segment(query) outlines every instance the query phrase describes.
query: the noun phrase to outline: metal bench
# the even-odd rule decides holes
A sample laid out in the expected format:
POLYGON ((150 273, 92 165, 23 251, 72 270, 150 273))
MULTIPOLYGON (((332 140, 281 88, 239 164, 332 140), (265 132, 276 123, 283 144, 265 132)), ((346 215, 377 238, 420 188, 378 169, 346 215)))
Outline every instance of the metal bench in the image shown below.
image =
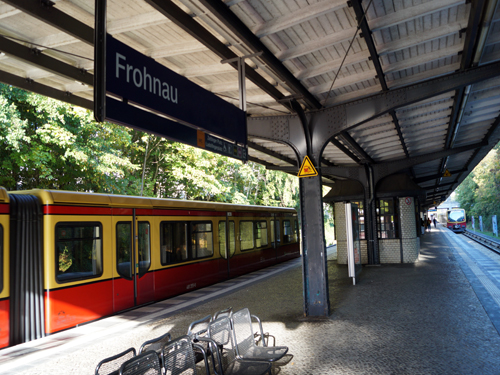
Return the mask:
POLYGON ((95 371, 95 375, 118 375, 120 367, 124 362, 136 356, 136 352, 134 348, 130 348, 120 353, 115 355, 104 359, 100 361, 96 367, 95 371))
POLYGON ((209 372, 208 362, 203 348, 199 345, 191 343, 191 337, 186 335, 176 339, 166 344, 161 351, 161 358, 165 375, 179 375, 183 374, 188 375, 197 375, 197 370, 196 363, 195 348, 203 353, 206 375, 210 375, 209 372))
POLYGON ((247 308, 244 308, 231 314, 232 330, 233 338, 237 357, 241 359, 250 360, 274 362, 282 358, 288 351, 288 347, 284 346, 267 346, 267 340, 264 339, 264 335, 262 325, 260 321, 256 316, 252 316, 247 308), (261 338, 264 346, 257 346, 255 342, 256 335, 253 331, 252 322, 252 317, 258 320, 260 332, 256 334, 261 338))
POLYGON ((122 364, 119 371, 119 375, 162 375, 160 361, 158 354, 154 351, 147 351, 136 356, 130 359, 122 364))
POLYGON ((171 341, 171 337, 170 333, 165 333, 165 334, 156 338, 147 341, 142 344, 139 350, 139 354, 151 350, 156 351, 159 355, 164 345, 170 341, 171 341))
POLYGON ((256 375, 271 374, 271 363, 263 361, 248 361, 237 358, 235 348, 233 342, 233 338, 230 319, 227 317, 222 317, 210 322, 208 329, 208 337, 200 337, 199 340, 208 342, 211 347, 212 353, 212 363, 214 373, 218 375, 256 375))

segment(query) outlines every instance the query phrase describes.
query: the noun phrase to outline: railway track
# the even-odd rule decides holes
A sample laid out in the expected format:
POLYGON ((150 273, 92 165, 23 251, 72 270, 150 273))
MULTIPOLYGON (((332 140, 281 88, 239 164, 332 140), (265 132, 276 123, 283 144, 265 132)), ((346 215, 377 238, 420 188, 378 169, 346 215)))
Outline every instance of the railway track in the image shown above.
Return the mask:
POLYGON ((484 246, 489 249, 500 255, 500 241, 495 240, 489 237, 473 232, 466 230, 463 234, 468 237, 484 246))

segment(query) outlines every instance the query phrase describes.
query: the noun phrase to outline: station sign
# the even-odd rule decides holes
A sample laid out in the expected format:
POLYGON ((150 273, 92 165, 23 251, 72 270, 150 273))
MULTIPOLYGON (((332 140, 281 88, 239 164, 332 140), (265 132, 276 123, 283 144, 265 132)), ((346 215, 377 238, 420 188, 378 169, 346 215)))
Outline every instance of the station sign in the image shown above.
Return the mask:
POLYGON ((104 41, 105 51, 100 61, 96 61, 96 70, 104 71, 103 79, 96 81, 94 90, 102 90, 105 85, 104 103, 103 116, 96 114, 97 121, 105 120, 134 128, 169 139, 242 160, 247 161, 247 132, 246 113, 238 108, 180 75, 107 34, 104 41))

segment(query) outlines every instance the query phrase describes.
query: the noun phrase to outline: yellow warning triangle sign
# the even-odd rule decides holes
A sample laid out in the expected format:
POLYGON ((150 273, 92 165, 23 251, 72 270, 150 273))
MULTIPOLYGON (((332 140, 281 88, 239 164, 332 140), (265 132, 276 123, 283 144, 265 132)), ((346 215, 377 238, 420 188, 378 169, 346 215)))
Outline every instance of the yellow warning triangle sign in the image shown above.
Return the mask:
POLYGON ((443 175, 443 177, 450 177, 453 175, 448 171, 450 170, 446 169, 443 175))
POLYGON ((318 173, 308 156, 305 156, 305 157, 300 168, 298 175, 299 178, 304 177, 313 177, 318 175, 318 173))

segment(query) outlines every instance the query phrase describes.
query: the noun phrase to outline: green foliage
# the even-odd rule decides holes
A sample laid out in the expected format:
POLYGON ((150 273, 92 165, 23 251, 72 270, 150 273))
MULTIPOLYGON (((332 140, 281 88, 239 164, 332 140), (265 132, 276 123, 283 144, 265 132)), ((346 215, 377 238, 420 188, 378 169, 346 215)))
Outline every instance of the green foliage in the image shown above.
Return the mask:
POLYGON ((128 130, 116 125, 106 123, 102 124, 93 121, 90 112, 47 98, 5 85, 0 85, 0 185, 12 190, 39 188, 68 190, 127 193, 127 182, 123 180, 124 176, 137 169, 123 154, 122 147, 130 142, 128 130))
POLYGON ((479 226, 478 217, 482 215, 484 230, 491 230, 492 224, 491 218, 495 214, 500 221, 500 144, 497 144, 488 154, 476 167, 473 171, 462 183, 457 189, 457 200, 466 211, 467 221, 470 222, 473 215, 476 219, 476 231, 479 226))
POLYGON ((108 123, 95 123, 91 112, 6 85, 0 85, 0 185, 10 190, 23 190, 35 188, 83 191, 176 198, 234 203, 248 205, 259 205, 293 207, 298 208, 299 200, 299 186, 297 177, 277 171, 266 170, 264 166, 250 162, 243 163, 236 160, 121 126, 108 123))

